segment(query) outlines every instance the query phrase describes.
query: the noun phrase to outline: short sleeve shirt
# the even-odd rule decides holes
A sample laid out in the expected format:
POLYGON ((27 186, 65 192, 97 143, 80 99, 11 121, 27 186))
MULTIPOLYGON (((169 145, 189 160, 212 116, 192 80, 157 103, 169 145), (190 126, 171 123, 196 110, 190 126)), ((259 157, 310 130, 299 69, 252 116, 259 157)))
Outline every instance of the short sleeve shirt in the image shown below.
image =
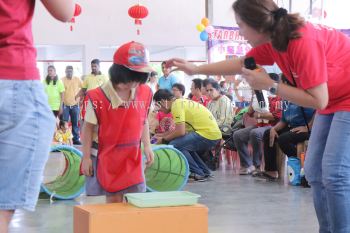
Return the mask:
POLYGON ((53 81, 49 81, 51 82, 49 84, 47 84, 45 79, 44 82, 45 92, 47 93, 48 97, 48 101, 49 105, 53 111, 57 111, 60 109, 61 99, 61 92, 62 94, 65 90, 63 83, 59 78, 54 86, 53 81))
POLYGON ((328 106, 323 110, 317 111, 322 114, 328 114, 340 111, 350 111, 350 39, 344 34, 332 28, 316 24, 306 23, 300 30, 302 37, 290 41, 286 52, 279 52, 272 47, 271 43, 267 43, 254 48, 247 53, 247 56, 251 56, 255 58, 257 64, 262 65, 272 65, 275 61, 292 84, 294 79, 299 88, 306 90, 317 86, 326 82, 328 87, 329 101, 328 106))

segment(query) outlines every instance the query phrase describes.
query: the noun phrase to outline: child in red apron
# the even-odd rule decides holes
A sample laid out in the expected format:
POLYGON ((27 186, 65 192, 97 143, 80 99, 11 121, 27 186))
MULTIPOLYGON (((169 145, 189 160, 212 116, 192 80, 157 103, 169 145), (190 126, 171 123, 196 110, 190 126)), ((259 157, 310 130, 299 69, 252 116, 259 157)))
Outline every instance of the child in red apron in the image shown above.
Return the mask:
POLYGON ((142 164, 141 141, 143 144, 143 152, 145 156, 147 166, 153 162, 153 153, 150 146, 149 133, 149 129, 147 117, 152 98, 152 92, 150 88, 144 84, 147 80, 150 72, 153 70, 148 63, 148 56, 147 51, 142 44, 135 42, 130 42, 123 45, 115 52, 114 57, 113 64, 109 70, 110 80, 98 88, 88 91, 87 94, 89 101, 86 107, 85 121, 83 128, 83 154, 81 170, 83 174, 87 176, 86 183, 86 191, 87 195, 107 195, 107 202, 122 202, 124 193, 137 192, 144 192, 146 189, 143 172, 142 164))

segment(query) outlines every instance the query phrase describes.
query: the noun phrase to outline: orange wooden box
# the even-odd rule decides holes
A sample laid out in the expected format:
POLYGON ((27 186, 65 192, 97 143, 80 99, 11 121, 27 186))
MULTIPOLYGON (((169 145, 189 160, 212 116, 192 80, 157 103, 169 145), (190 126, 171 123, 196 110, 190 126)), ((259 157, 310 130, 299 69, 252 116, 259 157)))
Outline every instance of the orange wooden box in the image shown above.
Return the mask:
POLYGON ((191 206, 168 207, 150 208, 139 208, 128 204, 118 203, 113 204, 88 205, 74 206, 74 233, 208 233, 208 207, 199 204, 191 206))

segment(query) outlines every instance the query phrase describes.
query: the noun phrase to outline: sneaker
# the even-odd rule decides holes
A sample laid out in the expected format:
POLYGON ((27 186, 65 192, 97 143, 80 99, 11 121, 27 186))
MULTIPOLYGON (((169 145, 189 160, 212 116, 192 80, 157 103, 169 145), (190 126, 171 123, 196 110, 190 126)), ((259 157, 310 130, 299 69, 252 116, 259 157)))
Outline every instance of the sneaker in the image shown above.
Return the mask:
POLYGON ((207 178, 205 176, 197 175, 199 174, 194 174, 194 180, 198 182, 203 182, 207 181, 207 178))
POLYGON ((191 180, 195 180, 195 174, 194 173, 190 173, 188 179, 191 180))
POLYGON ((244 168, 244 167, 240 169, 239 174, 242 175, 248 175, 252 173, 252 172, 256 170, 255 168, 256 167, 252 165, 246 168, 244 168))
POLYGON ((261 176, 259 175, 263 172, 259 170, 256 170, 254 171, 250 174, 254 177, 256 177, 261 176))
POLYGON ((208 178, 214 178, 214 175, 212 174, 205 174, 205 176, 203 177, 208 178))

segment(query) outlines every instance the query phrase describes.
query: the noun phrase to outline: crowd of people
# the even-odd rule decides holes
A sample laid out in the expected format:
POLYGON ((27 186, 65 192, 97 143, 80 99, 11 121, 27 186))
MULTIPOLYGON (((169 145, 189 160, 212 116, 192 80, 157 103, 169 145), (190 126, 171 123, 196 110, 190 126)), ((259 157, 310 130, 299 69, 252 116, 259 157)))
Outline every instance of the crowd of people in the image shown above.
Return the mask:
MULTIPOLYGON (((49 152, 49 147, 53 136, 61 143, 82 144, 83 155, 81 170, 87 178, 87 194, 107 195, 107 202, 121 202, 125 192, 140 192, 145 190, 140 143, 142 143, 147 166, 153 162, 148 119, 148 111, 152 102, 152 90, 159 121, 167 119, 168 123, 160 124, 159 133, 155 132, 156 143, 168 143, 181 151, 188 160, 192 178, 197 181, 204 181, 213 175, 201 156, 202 150, 209 151, 222 140, 222 127, 231 127, 233 149, 237 150, 242 162, 241 174, 252 174, 259 178, 273 180, 278 178, 275 149, 276 144, 289 156, 296 156, 296 144, 310 137, 305 166, 306 177, 311 185, 316 213, 321 233, 350 233, 350 178, 349 127, 350 93, 348 89, 350 42, 344 34, 331 28, 306 22, 299 14, 291 14, 271 0, 236 0, 232 6, 240 33, 252 46, 246 57, 253 57, 258 65, 271 65, 276 62, 286 79, 274 79, 262 69, 252 70, 243 67, 245 57, 198 66, 182 59, 175 58, 162 63, 163 76, 159 78, 157 86, 153 80, 149 87, 145 84, 153 70, 148 62, 144 46, 136 41, 122 45, 114 55, 108 78, 99 72, 98 60, 91 61, 92 73, 82 81, 73 77, 72 67, 66 67, 66 77, 59 79, 53 66, 48 66, 48 74, 42 84, 35 64, 36 54, 33 44, 31 23, 35 6, 35 1, 0 1, 1 16, 0 53, 3 58, 0 64, 0 110, 0 144, 1 148, 0 159, 0 232, 7 232, 9 223, 16 209, 21 208, 33 211, 36 204, 43 171, 49 152), (250 100, 236 94, 234 98, 246 108, 242 118, 231 121, 234 116, 230 96, 220 91, 225 85, 209 79, 193 79, 190 98, 183 98, 184 89, 172 74, 171 67, 189 74, 220 75, 230 75, 241 74, 255 92, 250 100), (128 102, 146 104, 136 110, 127 106, 128 102), (84 121, 82 133, 79 132, 79 113, 84 121), (265 171, 261 171, 261 157, 264 153, 265 171), (254 95, 261 90, 262 102, 254 95), (249 154, 248 143, 252 145, 252 160, 249 154), (72 126, 72 136, 68 131, 68 120, 72 126), (54 134, 54 117, 56 117, 56 134, 54 134), (263 95, 267 90, 271 96, 263 95), (98 162, 95 154, 98 150, 98 162)), ((71 0, 40 0, 52 16, 66 23, 73 17, 74 5, 71 0)))

